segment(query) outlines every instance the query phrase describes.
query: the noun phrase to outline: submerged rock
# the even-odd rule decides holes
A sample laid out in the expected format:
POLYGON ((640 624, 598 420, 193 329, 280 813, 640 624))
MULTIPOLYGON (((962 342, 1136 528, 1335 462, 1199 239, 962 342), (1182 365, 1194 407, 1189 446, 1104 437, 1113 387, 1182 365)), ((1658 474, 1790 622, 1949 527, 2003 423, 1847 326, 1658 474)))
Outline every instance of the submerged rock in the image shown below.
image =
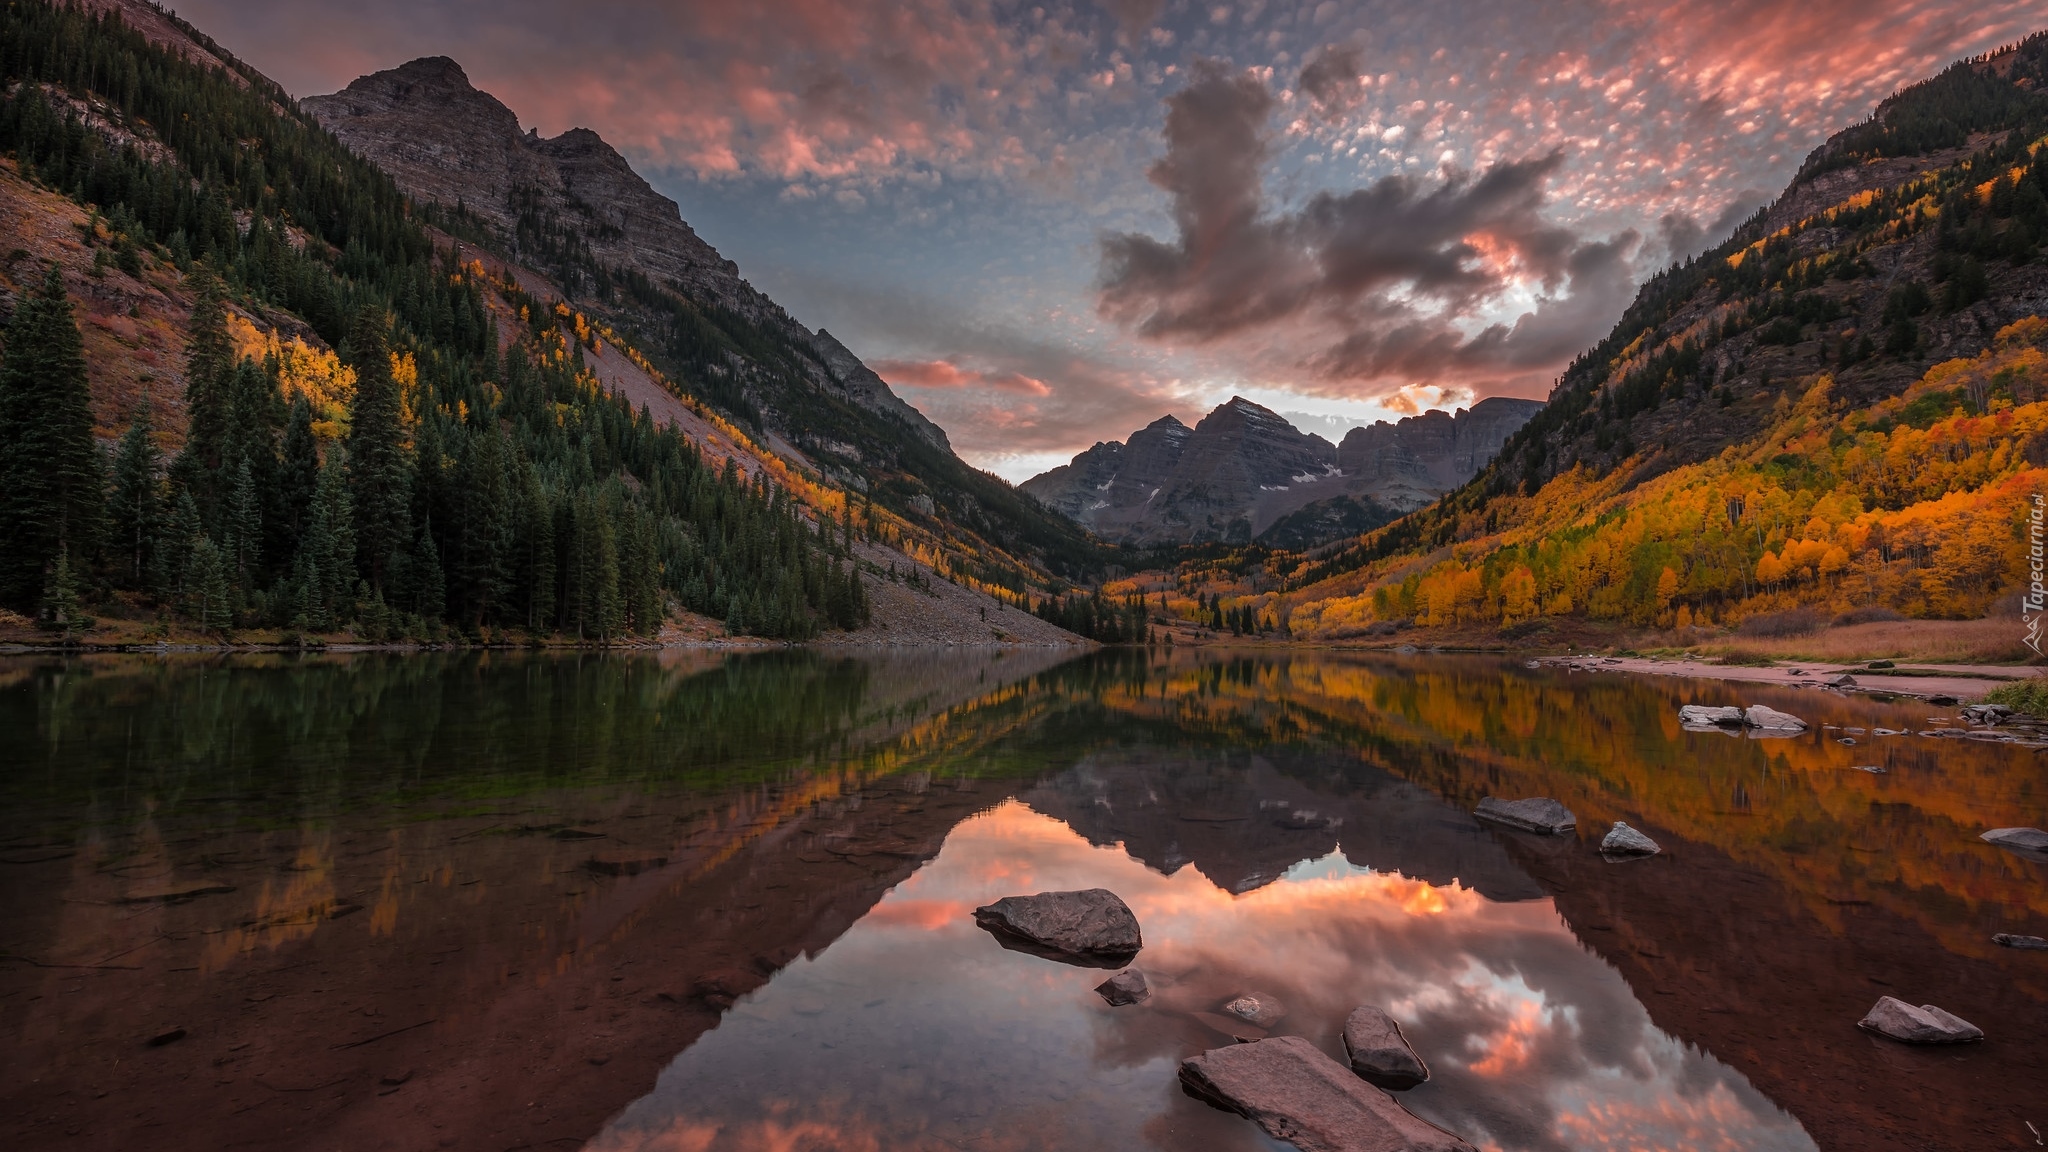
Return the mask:
POLYGON ((1768 734, 1803 732, 1809 726, 1801 718, 1761 705, 1752 705, 1745 710, 1744 716, 1747 727, 1768 734))
POLYGON ((1682 725, 1698 728, 1708 728, 1719 727, 1738 728, 1746 725, 1743 709, 1735 706, 1716 707, 1712 706, 1689 705, 1680 707, 1679 714, 1682 725))
POLYGON ((1403 1090, 1429 1080, 1429 1073, 1425 1064, 1413 1050, 1396 1021, 1376 1006, 1364 1005, 1354 1010, 1346 1020, 1342 1037, 1352 1071, 1378 1087, 1394 1090, 1403 1090))
POLYGON ((1858 1024, 1861 1028, 1907 1044, 1940 1044, 1969 1042, 1983 1039, 1984 1034, 1981 1029, 1933 1005, 1912 1006, 1891 996, 1883 996, 1858 1024))
POLYGON ((1509 801, 1488 797, 1480 801, 1475 811, 1475 816, 1527 831, 1548 834, 1557 834, 1572 830, 1576 825, 1575 814, 1555 799, 1540 797, 1509 801))
POLYGON ((1605 854, 1617 856, 1646 856, 1658 854, 1661 850, 1659 845, 1645 834, 1620 821, 1616 821, 1601 842, 1600 851, 1605 854))
POLYGON ((1475 1152, 1471 1144, 1413 1115, 1383 1091, 1359 1078, 1306 1040, 1289 1035, 1219 1048, 1185 1060, 1179 1076, 1190 1093, 1254 1120, 1267 1134, 1309 1152, 1475 1152))
POLYGON ((2037 936, 2000 933, 1993 936, 1994 943, 2007 947, 2024 950, 2048 950, 2048 940, 2037 936))
POLYGON ((2003 847, 2031 853, 2048 853, 2048 832, 2029 827, 1994 828, 1982 834, 1980 838, 1986 842, 2003 847))
POLYGON ((1149 985, 1143 973, 1136 969, 1129 969, 1119 973, 1094 989, 1110 1006, 1124 1006, 1144 1002, 1150 995, 1149 985))
POLYGON ((1029 896, 1009 896, 974 911, 978 925, 999 935, 1024 941, 1052 954, 1049 958, 1092 962, 1113 961, 1119 967, 1142 948, 1139 924, 1127 905, 1113 893, 1100 888, 1078 891, 1041 893, 1029 896))
POLYGON ((1262 1028, 1268 1028, 1287 1015, 1287 1008, 1275 997, 1266 993, 1247 993, 1233 998, 1222 1006, 1222 1011, 1235 1018, 1262 1028))

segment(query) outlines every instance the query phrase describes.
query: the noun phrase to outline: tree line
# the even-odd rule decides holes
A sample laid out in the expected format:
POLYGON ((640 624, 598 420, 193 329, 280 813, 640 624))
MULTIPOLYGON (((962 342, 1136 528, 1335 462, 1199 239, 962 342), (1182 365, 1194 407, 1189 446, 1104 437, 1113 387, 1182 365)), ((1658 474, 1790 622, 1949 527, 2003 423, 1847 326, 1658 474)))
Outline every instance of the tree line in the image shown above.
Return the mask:
POLYGON ((0 103, 0 141, 31 179, 69 195, 111 224, 94 267, 181 277, 192 293, 184 398, 189 431, 177 455, 165 461, 147 397, 109 458, 94 441, 86 360, 62 273, 53 266, 17 304, 0 357, 0 603, 66 630, 83 624, 83 607, 122 592, 216 633, 263 626, 310 632, 347 628, 368 639, 425 638, 498 626, 602 640, 657 631, 671 601, 724 620, 731 630, 791 639, 864 624, 870 611, 851 552, 854 523, 815 522, 786 490, 705 458, 685 437, 602 390, 584 367, 570 312, 523 301, 526 323, 502 353, 481 270, 438 255, 392 183, 292 110, 281 92, 154 48, 117 19, 25 0, 0 11, 0 62, 13 92, 0 103), (274 358, 241 356, 227 328, 231 312, 301 314, 354 374, 344 434, 321 436, 309 403, 274 358), (159 138, 114 144, 42 85, 92 96, 159 138))

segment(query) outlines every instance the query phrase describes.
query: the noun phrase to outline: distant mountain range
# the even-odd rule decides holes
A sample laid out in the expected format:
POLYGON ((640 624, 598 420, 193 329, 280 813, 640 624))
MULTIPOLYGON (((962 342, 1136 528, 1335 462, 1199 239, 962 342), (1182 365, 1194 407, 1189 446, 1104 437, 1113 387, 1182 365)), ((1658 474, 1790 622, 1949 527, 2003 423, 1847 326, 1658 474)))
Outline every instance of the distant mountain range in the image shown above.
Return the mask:
POLYGON ((1536 401, 1491 397, 1453 415, 1439 411, 1352 429, 1339 444, 1299 430, 1275 412, 1239 397, 1216 408, 1191 429, 1169 414, 1121 442, 1100 442, 1065 464, 1022 483, 1022 490, 1108 541, 1141 547, 1257 541, 1287 548, 1303 548, 1364 532, 1429 504, 1474 476, 1543 405, 1536 401))

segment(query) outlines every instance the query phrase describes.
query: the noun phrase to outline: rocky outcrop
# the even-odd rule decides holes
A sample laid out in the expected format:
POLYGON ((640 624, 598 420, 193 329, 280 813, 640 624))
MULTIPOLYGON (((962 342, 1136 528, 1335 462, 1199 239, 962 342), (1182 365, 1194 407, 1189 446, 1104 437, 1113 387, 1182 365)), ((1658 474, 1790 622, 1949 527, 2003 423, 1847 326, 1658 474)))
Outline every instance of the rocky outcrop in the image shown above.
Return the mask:
POLYGON ((1034 946, 1026 950, 1073 962, 1094 963, 1113 960, 1118 968, 1142 948, 1140 929, 1134 914, 1119 897, 1103 888, 1077 891, 1040 893, 1032 896, 1010 896, 974 910, 976 923, 1000 937, 1034 946))
POLYGON ((1547 834, 1560 834, 1576 827, 1576 815, 1555 799, 1542 797, 1508 801, 1488 796, 1480 801, 1473 814, 1479 818, 1526 831, 1547 834))
POLYGON ((1453 415, 1435 412, 1351 431, 1341 447, 1299 430, 1272 411, 1239 396, 1214 410, 1191 430, 1169 415, 1133 435, 1128 442, 1100 442, 1068 463, 1024 482, 1023 490, 1106 539, 1139 546, 1262 539, 1277 530, 1286 546, 1302 547, 1362 531, 1427 504, 1471 477, 1538 408, 1541 403, 1494 397, 1453 415), (1296 515, 1314 506, 1314 515, 1296 515))
POLYGON ((1253 1120, 1270 1136, 1291 1143, 1306 1152, 1475 1152, 1469 1143, 1413 1115, 1383 1091, 1361 1079, 1303 1038, 1283 1036, 1215 1049, 1182 1062, 1180 1080, 1195 1095, 1253 1120))
POLYGON ((1342 1037, 1352 1071, 1377 1087, 1392 1090, 1405 1090, 1430 1079, 1427 1066, 1415 1052, 1396 1021, 1377 1006, 1363 1005, 1354 1010, 1345 1022, 1342 1037))
POLYGON ((800 354, 796 364, 813 386, 905 427, 950 452, 944 433, 900 398, 827 332, 810 332, 740 276, 738 266, 693 232, 675 202, 657 192, 598 133, 577 127, 550 139, 522 129, 512 109, 472 85, 458 62, 446 57, 427 57, 357 79, 339 93, 303 99, 300 106, 350 148, 379 165, 415 200, 463 210, 482 220, 516 254, 535 257, 543 246, 555 249, 553 265, 535 262, 563 282, 555 286, 572 298, 582 298, 595 267, 634 270, 658 287, 675 290, 697 306, 723 309, 776 334, 800 354))
POLYGON ((1890 996, 1883 996, 1857 1025, 1864 1029, 1907 1044, 1950 1044, 1982 1040, 1985 1036, 1981 1029, 1933 1005, 1913 1006, 1890 996))

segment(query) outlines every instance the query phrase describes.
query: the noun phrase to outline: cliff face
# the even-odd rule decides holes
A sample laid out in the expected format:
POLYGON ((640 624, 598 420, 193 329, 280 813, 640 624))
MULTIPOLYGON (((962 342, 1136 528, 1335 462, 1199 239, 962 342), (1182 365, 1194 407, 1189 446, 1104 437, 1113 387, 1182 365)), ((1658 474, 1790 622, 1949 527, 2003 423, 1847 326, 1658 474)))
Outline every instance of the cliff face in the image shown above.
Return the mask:
POLYGON ((1264 540, 1286 547, 1304 547, 1385 522, 1394 515, 1424 506, 1476 474, 1542 405, 1537 402, 1494 397, 1453 415, 1437 412, 1353 430, 1340 446, 1299 431, 1278 414, 1239 397, 1211 412, 1192 430, 1169 416, 1132 435, 1128 443, 1101 442, 1064 465, 1023 483, 1022 490, 1110 541, 1140 546, 1264 540))
MULTIPOLYGON (((678 205, 652 188, 616 150, 590 129, 574 128, 550 139, 521 129, 516 115, 496 98, 473 87, 457 61, 434 56, 359 78, 338 94, 305 98, 300 105, 353 150, 379 164, 417 201, 466 210, 484 222, 516 254, 548 272, 572 300, 597 296, 594 272, 633 270, 701 307, 724 309, 785 339, 811 386, 903 426, 950 452, 944 432, 903 401, 828 333, 810 331, 740 277, 738 267, 698 236, 682 217, 678 205)), ((791 424, 791 404, 760 389, 754 399, 763 409, 791 424)), ((785 434, 810 430, 786 426, 785 434)))

